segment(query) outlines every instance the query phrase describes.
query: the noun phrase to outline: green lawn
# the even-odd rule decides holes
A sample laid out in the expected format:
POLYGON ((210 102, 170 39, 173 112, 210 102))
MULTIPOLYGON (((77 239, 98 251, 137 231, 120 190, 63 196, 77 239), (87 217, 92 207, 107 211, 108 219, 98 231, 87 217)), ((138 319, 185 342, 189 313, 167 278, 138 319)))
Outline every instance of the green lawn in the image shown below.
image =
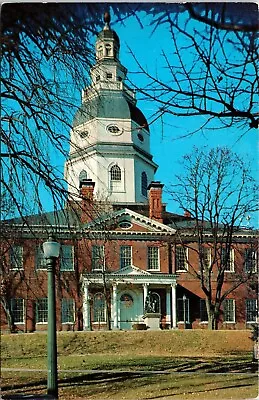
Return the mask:
MULTIPOLYGON (((235 332, 231 334, 204 333, 201 331, 194 334, 190 330, 188 337, 185 332, 158 333, 144 332, 134 332, 123 335, 119 332, 116 336, 112 332, 102 333, 96 333, 90 332, 78 334, 71 333, 59 334, 58 358, 59 378, 59 398, 64 400, 77 399, 97 400, 108 399, 121 400, 168 399, 200 399, 204 400, 217 399, 251 399, 257 396, 258 381, 257 376, 257 365, 251 361, 251 354, 252 342, 245 343, 245 333, 240 333, 241 337, 235 332), (191 349, 191 356, 179 355, 179 349, 185 346, 191 349), (210 340, 214 342, 214 347, 200 353, 201 344, 205 346, 211 345, 210 340), (232 342, 237 340, 239 341, 235 349, 232 342), (156 344, 151 345, 154 338, 159 339, 156 344), (164 348, 161 352, 161 342, 164 348), (195 341, 198 345, 196 352, 195 341), (243 339, 242 348, 240 343, 243 339)), ((24 393, 28 394, 37 393, 46 393, 47 366, 46 351, 46 333, 27 335, 2 335, 2 395, 24 393), (6 368, 14 369, 9 372, 6 368), (24 371, 17 371, 20 367, 24 371)))

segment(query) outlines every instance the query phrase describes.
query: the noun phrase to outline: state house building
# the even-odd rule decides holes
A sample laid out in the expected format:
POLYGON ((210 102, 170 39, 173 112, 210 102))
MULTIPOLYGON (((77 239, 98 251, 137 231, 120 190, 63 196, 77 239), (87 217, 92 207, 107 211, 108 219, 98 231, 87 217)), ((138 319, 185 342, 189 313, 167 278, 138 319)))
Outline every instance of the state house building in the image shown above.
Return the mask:
MULTIPOLYGON (((134 91, 125 84, 127 70, 119 60, 120 42, 115 31, 110 28, 109 20, 106 16, 105 25, 96 40, 96 62, 91 69, 91 85, 82 91, 82 103, 74 118, 70 141, 70 153, 65 165, 65 177, 71 193, 71 199, 63 210, 27 217, 28 226, 18 219, 9 222, 5 226, 7 240, 2 245, 2 289, 1 320, 2 330, 7 329, 8 311, 11 316, 14 331, 30 332, 47 329, 47 272, 41 244, 51 233, 61 245, 61 255, 56 266, 57 330, 87 330, 114 329, 129 330, 144 323, 147 300, 153 299, 152 311, 159 317, 159 329, 196 328, 207 328, 208 318, 201 283, 194 271, 199 272, 196 237, 193 233, 193 219, 188 215, 179 215, 168 212, 162 201, 163 184, 155 180, 155 174, 158 167, 150 152, 150 131, 148 122, 138 106, 134 91)), ((247 329, 257 318, 257 295, 249 279, 228 294, 221 306, 219 329, 247 329)), ((257 238, 255 232, 247 229, 241 229, 234 234, 229 263, 226 267, 223 289, 227 290, 241 274, 249 274, 252 281, 257 280, 257 238)), ((210 262, 213 248, 209 245, 210 235, 208 230, 208 245, 206 249, 206 259, 210 262)))

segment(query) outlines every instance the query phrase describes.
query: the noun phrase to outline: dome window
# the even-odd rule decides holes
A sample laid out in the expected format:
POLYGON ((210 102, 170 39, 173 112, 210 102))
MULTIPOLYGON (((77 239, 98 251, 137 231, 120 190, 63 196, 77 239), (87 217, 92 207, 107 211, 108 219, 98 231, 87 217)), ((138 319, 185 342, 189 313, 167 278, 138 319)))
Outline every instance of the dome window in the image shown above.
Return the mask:
POLYGON ((79 133, 80 137, 83 139, 89 136, 89 132, 87 131, 83 131, 79 133))
POLYGON ((111 181, 121 181, 121 170, 119 166, 117 165, 115 165, 111 167, 110 171, 110 175, 111 181))
POLYGON ((103 47, 101 46, 99 46, 97 50, 97 54, 98 58, 101 58, 103 55, 103 47))
POLYGON ((107 73, 106 75, 107 79, 112 79, 112 73, 107 73))
POLYGON ((118 135, 122 133, 121 129, 116 125, 110 125, 107 127, 107 131, 112 134, 114 135, 118 135))
POLYGON ((143 143, 144 142, 144 138, 142 134, 141 133, 137 133, 139 134, 137 135, 139 140, 141 140, 139 141, 143 143))
POLYGON ((112 49, 110 44, 106 44, 105 47, 106 52, 106 56, 111 56, 111 49, 112 49))
POLYGON ((97 75, 96 78, 96 82, 100 81, 101 77, 100 79, 100 75, 97 75))

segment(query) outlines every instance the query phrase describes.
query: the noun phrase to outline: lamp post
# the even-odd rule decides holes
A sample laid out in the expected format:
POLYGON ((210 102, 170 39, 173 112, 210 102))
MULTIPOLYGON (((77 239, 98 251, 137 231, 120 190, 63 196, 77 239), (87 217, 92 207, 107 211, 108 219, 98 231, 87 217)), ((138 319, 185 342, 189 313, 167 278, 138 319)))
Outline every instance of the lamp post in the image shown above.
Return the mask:
POLYGON ((183 306, 184 322, 184 329, 186 329, 186 299, 187 299, 185 294, 183 294, 183 306))
POLYGON ((51 236, 47 241, 43 243, 43 247, 44 257, 46 258, 46 262, 48 274, 48 334, 47 343, 48 365, 47 393, 57 399, 58 397, 57 365, 57 346, 56 323, 56 304, 55 281, 55 269, 56 261, 59 256, 60 248, 60 244, 54 241, 51 236))

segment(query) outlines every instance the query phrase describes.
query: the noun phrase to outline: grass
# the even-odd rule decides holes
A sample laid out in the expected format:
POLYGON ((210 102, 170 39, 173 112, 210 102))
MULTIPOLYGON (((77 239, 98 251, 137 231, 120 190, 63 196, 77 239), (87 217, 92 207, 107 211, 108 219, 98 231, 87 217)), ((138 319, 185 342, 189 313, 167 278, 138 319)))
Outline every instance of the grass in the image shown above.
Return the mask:
MULTIPOLYGON (((112 399, 116 400, 173 399, 246 399, 255 398, 257 394, 257 366, 251 362, 252 344, 249 331, 220 331, 216 332, 200 331, 134 332, 94 332, 60 333, 58 339, 59 393, 59 398, 64 400, 83 399, 93 400, 112 399)), ((12 371, 2 370, 2 395, 17 394, 46 393, 46 334, 10 335, 2 335, 2 368, 16 368, 12 371), (25 369, 43 370, 33 372, 25 369), (24 371, 17 371, 21 367, 24 371)))

